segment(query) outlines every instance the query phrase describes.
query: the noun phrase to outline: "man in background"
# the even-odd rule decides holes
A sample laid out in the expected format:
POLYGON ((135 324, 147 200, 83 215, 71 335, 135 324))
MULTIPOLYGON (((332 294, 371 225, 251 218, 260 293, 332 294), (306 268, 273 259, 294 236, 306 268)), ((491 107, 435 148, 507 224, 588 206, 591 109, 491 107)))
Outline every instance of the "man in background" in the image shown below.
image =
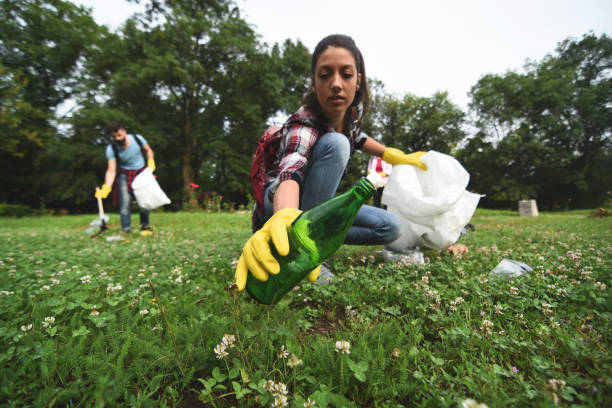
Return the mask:
MULTIPOLYGON (((131 233, 131 204, 133 199, 135 200, 132 188, 132 180, 148 166, 154 172, 155 166, 153 151, 143 136, 128 134, 122 123, 112 121, 109 126, 109 130, 112 140, 106 148, 106 155, 108 162, 104 184, 95 194, 96 197, 106 198, 113 189, 110 185, 114 186, 113 204, 118 205, 123 233, 131 233)), ((152 230, 149 223, 149 210, 140 207, 140 213, 141 235, 152 235, 152 230)))

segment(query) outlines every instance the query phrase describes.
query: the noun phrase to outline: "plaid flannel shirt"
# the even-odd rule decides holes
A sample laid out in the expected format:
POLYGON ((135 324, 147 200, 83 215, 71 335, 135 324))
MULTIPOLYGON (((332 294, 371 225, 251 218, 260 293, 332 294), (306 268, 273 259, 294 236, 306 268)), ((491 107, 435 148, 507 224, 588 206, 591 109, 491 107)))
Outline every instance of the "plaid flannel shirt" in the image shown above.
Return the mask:
MULTIPOLYGON (((134 170, 130 170, 119 168, 119 173, 124 173, 127 175, 128 192, 131 193, 133 192, 132 183, 136 176, 142 172, 147 166, 142 167, 142 168, 134 170)), ((117 206, 119 203, 119 196, 120 192, 118 186, 119 174, 117 174, 114 181, 113 186, 113 205, 117 206)))
MULTIPOLYGON (((319 136, 328 132, 334 131, 333 127, 328 123, 317 118, 314 113, 304 107, 302 107, 286 121, 281 131, 283 135, 271 167, 267 172, 266 185, 271 187, 269 191, 269 197, 271 201, 279 184, 286 180, 295 180, 301 187, 304 180, 310 154, 319 136)), ((351 146, 350 155, 365 142, 367 135, 351 123, 348 138, 351 146)))

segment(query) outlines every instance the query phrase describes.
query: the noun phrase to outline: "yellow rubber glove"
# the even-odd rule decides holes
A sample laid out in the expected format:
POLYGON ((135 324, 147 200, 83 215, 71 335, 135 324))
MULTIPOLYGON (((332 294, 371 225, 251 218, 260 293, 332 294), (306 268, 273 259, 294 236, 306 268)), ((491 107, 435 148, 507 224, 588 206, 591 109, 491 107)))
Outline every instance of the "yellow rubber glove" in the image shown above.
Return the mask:
POLYGON ((112 189, 111 187, 105 184, 103 184, 101 188, 94 194, 96 198, 100 198, 105 199, 107 198, 112 189))
MULTIPOLYGON (((245 288, 248 270, 257 279, 261 281, 267 281, 269 274, 278 274, 280 271, 280 266, 272 254, 270 248, 270 239, 280 256, 286 256, 289 252, 289 242, 287 232, 287 228, 303 211, 291 208, 286 208, 278 211, 265 223, 263 227, 254 234, 245 244, 236 269, 234 281, 237 290, 241 291, 245 288)), ((320 271, 320 266, 309 273, 308 278, 311 281, 316 281, 320 271)))
POLYGON ((423 170, 427 170, 427 166, 419 159, 427 152, 415 152, 410 154, 406 154, 400 150, 395 148, 386 148, 383 154, 382 159, 387 162, 393 165, 407 164, 415 166, 423 170))
POLYGON ((152 172, 154 172, 156 168, 154 159, 149 159, 147 162, 147 167, 151 169, 152 172))
POLYGON ((317 281, 319 275, 321 270, 321 265, 318 266, 318 267, 314 269, 307 275, 307 279, 311 282, 313 282, 317 281))

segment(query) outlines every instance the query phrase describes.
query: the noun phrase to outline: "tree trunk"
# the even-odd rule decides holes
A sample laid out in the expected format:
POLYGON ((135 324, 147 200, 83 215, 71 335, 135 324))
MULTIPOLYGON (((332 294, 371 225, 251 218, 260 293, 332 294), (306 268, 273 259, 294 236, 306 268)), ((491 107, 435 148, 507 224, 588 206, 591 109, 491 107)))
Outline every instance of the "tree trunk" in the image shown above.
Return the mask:
POLYGON ((193 182, 193 172, 191 166, 191 162, 193 147, 193 138, 191 126, 191 117, 187 114, 185 121, 185 127, 184 131, 185 137, 184 139, 185 143, 185 152, 183 158, 183 180, 184 186, 185 196, 190 204, 195 199, 193 191, 191 187, 191 183, 193 182))

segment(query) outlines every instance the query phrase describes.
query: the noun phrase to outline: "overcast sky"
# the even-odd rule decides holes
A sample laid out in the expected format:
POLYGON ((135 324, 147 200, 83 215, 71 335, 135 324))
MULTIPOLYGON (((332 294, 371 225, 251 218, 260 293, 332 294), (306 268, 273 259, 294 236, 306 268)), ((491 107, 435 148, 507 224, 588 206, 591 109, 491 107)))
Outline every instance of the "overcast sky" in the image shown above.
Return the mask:
MULTIPOLYGON (((509 70, 520 71, 527 59, 539 61, 547 54, 553 53, 558 43, 569 37, 578 38, 589 31, 612 36, 612 0, 456 0, 316 0, 304 1, 282 0, 236 0, 244 18, 267 43, 281 42, 288 38, 301 41, 312 52, 318 41, 329 33, 348 34, 354 38, 364 57, 368 76, 382 80, 385 84, 387 92, 399 95, 410 93, 420 96, 430 96, 437 91, 448 91, 451 100, 463 108, 467 107, 469 89, 486 73, 503 73, 509 70)), ((92 7, 94 17, 99 24, 105 24, 114 30, 139 7, 123 0, 72 0, 76 3, 92 7)))

